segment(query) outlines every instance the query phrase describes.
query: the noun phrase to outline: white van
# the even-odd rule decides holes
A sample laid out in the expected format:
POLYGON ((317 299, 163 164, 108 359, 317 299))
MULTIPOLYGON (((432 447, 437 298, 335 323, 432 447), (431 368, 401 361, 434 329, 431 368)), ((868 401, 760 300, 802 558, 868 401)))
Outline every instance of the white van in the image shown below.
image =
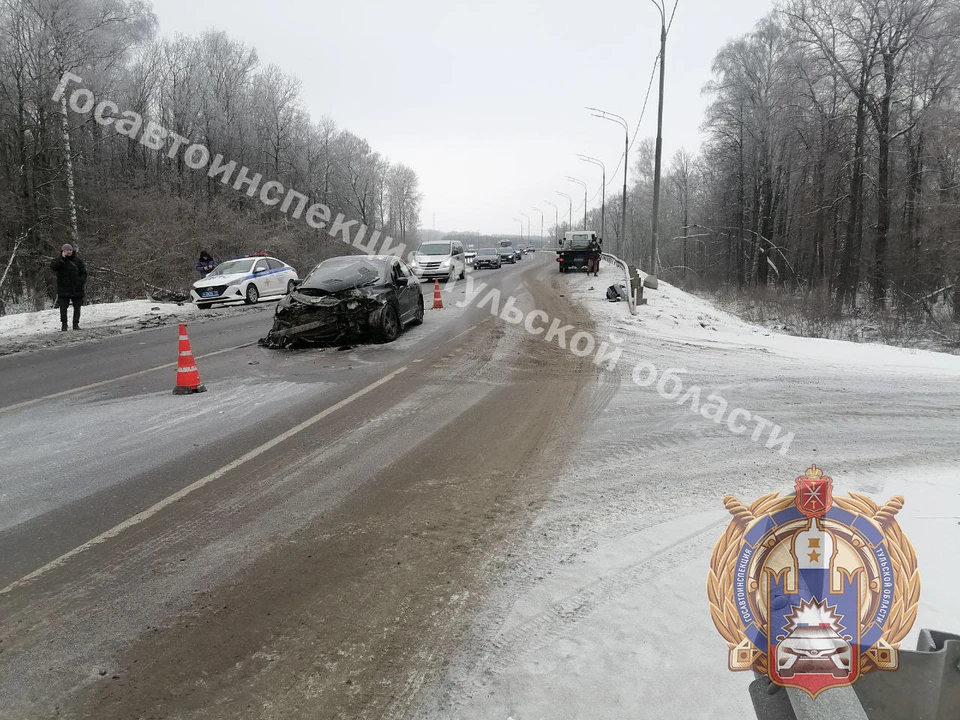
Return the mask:
POLYGON ((427 279, 434 278, 443 278, 450 280, 456 277, 462 280, 465 276, 466 262, 463 244, 459 241, 432 241, 421 244, 409 263, 411 268, 418 277, 427 279))

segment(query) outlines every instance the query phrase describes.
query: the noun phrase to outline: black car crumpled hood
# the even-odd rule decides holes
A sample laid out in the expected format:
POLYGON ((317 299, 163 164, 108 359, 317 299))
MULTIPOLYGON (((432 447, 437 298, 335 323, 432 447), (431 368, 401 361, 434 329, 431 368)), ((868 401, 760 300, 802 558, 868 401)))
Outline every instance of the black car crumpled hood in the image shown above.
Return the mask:
MULTIPOLYGON (((370 314, 388 303, 387 293, 380 287, 368 285, 359 288, 348 279, 322 283, 329 288, 341 284, 349 286, 336 292, 329 292, 316 286, 301 291, 296 290, 282 299, 277 306, 273 327, 266 337, 259 342, 262 346, 280 348, 300 345, 337 343, 346 338, 363 335, 370 330, 370 314), (351 300, 358 301, 354 307, 348 308, 351 300)), ((369 277, 363 281, 369 283, 369 277)))

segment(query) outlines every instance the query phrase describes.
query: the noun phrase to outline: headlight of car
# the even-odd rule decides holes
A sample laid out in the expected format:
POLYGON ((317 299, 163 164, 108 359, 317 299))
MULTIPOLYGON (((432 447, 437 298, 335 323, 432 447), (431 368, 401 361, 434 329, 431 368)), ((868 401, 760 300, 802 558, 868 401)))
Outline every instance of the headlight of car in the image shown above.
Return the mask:
POLYGON ((349 310, 356 310, 360 305, 359 301, 355 300, 351 300, 346 303, 346 308, 349 310))
POLYGON ((441 264, 441 267, 450 267, 452 263, 452 259, 446 259, 448 260, 444 260, 441 264))

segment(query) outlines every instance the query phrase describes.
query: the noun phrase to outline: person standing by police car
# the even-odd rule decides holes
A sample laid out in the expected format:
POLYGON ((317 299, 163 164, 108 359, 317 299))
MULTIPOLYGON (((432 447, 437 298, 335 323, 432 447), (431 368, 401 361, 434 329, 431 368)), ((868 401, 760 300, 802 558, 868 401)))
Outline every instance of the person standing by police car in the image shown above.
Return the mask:
POLYGON ((51 270, 57 274, 57 284, 58 302, 61 318, 61 331, 67 331, 67 311, 71 301, 73 305, 72 326, 74 330, 80 330, 79 323, 82 303, 84 298, 87 275, 84 262, 74 251, 71 244, 63 244, 61 251, 61 257, 52 261, 50 265, 51 270))
POLYGON ((195 267, 201 279, 206 278, 208 274, 214 270, 217 264, 213 257, 205 250, 202 250, 195 267))

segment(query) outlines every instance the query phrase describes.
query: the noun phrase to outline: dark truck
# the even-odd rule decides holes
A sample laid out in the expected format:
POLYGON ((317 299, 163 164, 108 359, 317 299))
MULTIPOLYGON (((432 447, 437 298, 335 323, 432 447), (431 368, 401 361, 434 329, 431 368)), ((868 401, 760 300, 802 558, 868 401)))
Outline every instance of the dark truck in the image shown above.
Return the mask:
POLYGON ((560 242, 560 246, 557 251, 557 258, 560 273, 571 271, 575 269, 586 269, 588 265, 588 246, 591 241, 597 238, 595 231, 573 231, 566 233, 564 237, 560 242))

